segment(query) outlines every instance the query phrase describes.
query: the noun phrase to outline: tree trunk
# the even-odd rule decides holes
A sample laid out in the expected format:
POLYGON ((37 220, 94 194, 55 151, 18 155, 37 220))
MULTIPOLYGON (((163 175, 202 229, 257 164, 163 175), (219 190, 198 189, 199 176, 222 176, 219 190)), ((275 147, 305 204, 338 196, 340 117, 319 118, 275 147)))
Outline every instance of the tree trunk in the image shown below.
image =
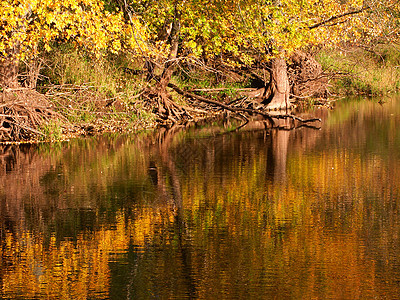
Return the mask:
POLYGON ((0 61, 0 87, 1 89, 10 88, 14 88, 18 86, 18 60, 9 57, 4 59, 4 61, 0 61))
MULTIPOLYGON (((19 66, 19 62, 18 55, 21 51, 20 42, 16 42, 11 46, 7 47, 4 54, 0 56, 0 88, 4 89, 5 88, 15 88, 19 86, 18 80, 19 66)), ((31 10, 29 7, 22 18, 27 18, 31 15, 31 10)), ((25 27, 20 26, 14 30, 21 33, 26 31, 25 27)))
POLYGON ((174 74, 176 59, 178 55, 179 39, 180 23, 180 19, 179 12, 175 11, 174 21, 172 24, 170 39, 170 44, 171 46, 167 61, 164 66, 164 69, 162 73, 158 87, 160 91, 161 95, 167 94, 167 86, 171 79, 173 72, 174 74))
POLYGON ((285 60, 281 58, 276 58, 271 60, 270 77, 270 82, 265 90, 263 104, 267 105, 268 108, 273 109, 288 109, 290 105, 289 100, 289 94, 290 88, 287 71, 287 65, 285 60))
POLYGON ((180 13, 175 8, 174 22, 173 20, 170 36, 170 51, 167 62, 165 63, 164 68, 160 80, 156 86, 157 92, 160 98, 159 101, 159 113, 165 114, 169 116, 174 114, 174 107, 176 107, 170 99, 167 91, 167 87, 172 77, 175 67, 179 44, 180 20, 180 13))

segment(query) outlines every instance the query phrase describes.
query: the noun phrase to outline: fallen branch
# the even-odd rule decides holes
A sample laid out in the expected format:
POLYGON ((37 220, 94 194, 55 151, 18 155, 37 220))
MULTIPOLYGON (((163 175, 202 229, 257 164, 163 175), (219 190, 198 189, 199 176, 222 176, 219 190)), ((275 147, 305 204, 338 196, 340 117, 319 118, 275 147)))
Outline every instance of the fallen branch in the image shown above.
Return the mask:
POLYGON ((27 119, 29 117, 27 116, 14 115, 8 114, 0 114, 0 117, 4 117, 17 118, 23 118, 27 119))
POLYGON ((44 136, 46 135, 41 132, 35 129, 28 126, 24 125, 20 123, 17 123, 12 121, 8 121, 9 123, 14 125, 31 132, 37 134, 44 136))
POLYGON ((316 122, 316 121, 321 122, 321 119, 317 118, 305 119, 289 114, 277 115, 273 115, 259 110, 247 108, 239 107, 234 107, 200 96, 183 90, 171 83, 169 83, 168 86, 173 89, 179 94, 205 103, 220 107, 227 110, 232 112, 237 113, 243 112, 251 114, 257 114, 262 116, 266 118, 270 122, 271 126, 275 125, 274 119, 287 119, 296 120, 303 123, 307 123, 316 122))
POLYGON ((258 90, 255 88, 207 88, 203 88, 201 89, 193 89, 189 92, 216 92, 232 90, 233 91, 251 91, 258 90))
POLYGON ((234 107, 206 98, 198 95, 181 90, 180 88, 175 85, 169 82, 168 86, 175 90, 178 94, 198 100, 205 103, 214 105, 225 109, 229 111, 237 113, 242 112, 246 112, 252 114, 256 113, 261 115, 265 117, 270 122, 272 126, 274 126, 274 122, 272 118, 269 114, 259 111, 251 109, 234 107))

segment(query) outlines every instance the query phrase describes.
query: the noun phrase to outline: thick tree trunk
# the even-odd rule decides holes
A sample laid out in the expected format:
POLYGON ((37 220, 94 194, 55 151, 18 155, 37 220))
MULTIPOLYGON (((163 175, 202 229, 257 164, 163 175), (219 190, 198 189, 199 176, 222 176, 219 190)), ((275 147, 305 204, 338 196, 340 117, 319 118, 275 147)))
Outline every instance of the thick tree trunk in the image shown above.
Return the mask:
MULTIPOLYGON (((0 56, 0 86, 2 89, 7 88, 15 88, 19 86, 18 80, 19 66, 19 59, 17 58, 20 51, 20 45, 17 41, 13 46, 7 47, 4 54, 0 56)), ((25 28, 21 27, 15 29, 19 32, 25 32, 25 28)), ((24 17, 28 17, 30 13, 30 10, 28 10, 24 17)))
POLYGON ((163 91, 165 91, 167 86, 170 81, 175 68, 176 60, 178 52, 179 42, 179 38, 180 24, 179 15, 176 15, 173 23, 170 38, 170 47, 171 45, 170 51, 167 62, 165 64, 164 69, 162 73, 159 85, 159 88, 163 91))
POLYGON ((265 91, 264 97, 263 104, 267 105, 268 108, 273 109, 287 109, 290 107, 289 98, 290 87, 289 82, 287 71, 287 65, 285 60, 281 58, 276 58, 271 61, 270 76, 270 81, 265 91))

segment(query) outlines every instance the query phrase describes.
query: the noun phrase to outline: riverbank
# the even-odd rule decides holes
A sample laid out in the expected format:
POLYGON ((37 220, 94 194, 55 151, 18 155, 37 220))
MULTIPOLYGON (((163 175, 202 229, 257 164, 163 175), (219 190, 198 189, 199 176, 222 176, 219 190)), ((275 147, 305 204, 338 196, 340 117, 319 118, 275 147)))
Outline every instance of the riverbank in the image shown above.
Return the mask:
MULTIPOLYGON (((21 86, 0 91, 2 102, 0 114, 2 118, 0 123, 2 128, 0 138, 2 142, 26 142, 61 141, 78 137, 102 134, 108 132, 135 132, 164 125, 167 120, 160 120, 156 112, 158 103, 147 96, 157 78, 149 79, 148 71, 143 66, 143 61, 124 56, 110 56, 95 60, 87 58, 71 48, 57 49, 22 66, 20 82, 21 86)), ((206 95, 210 99, 228 103, 237 98, 237 90, 252 85, 247 78, 227 72, 217 71, 205 71, 203 67, 188 66, 185 70, 181 69, 174 73, 171 83, 184 91, 200 90, 194 92, 199 95, 205 95, 202 89, 213 89, 206 95)), ((196 105, 170 88, 170 93, 175 103, 184 108, 190 114, 187 123, 224 113, 221 109, 210 110, 204 105, 196 105)), ((159 76, 156 69, 154 75, 159 76)))
MULTIPOLYGON (((1 90, 2 106, 2 122, 1 141, 6 142, 27 142, 60 141, 78 137, 102 134, 108 132, 134 132, 166 125, 169 120, 161 120, 156 113, 158 103, 147 95, 158 75, 156 70, 150 79, 148 69, 144 68, 143 61, 121 56, 112 56, 96 60, 89 59, 70 48, 56 50, 23 66, 21 80, 23 88, 1 90)), ((333 100, 338 96, 359 94, 368 95, 382 95, 397 92, 400 88, 400 72, 397 67, 400 63, 400 54, 394 46, 381 46, 373 49, 359 48, 327 50, 320 51, 316 56, 318 61, 323 65, 324 75, 329 79, 326 96, 333 100)), ((197 99, 189 99, 176 91, 189 91, 194 95, 225 104, 231 104, 246 97, 257 90, 257 80, 264 74, 255 74, 251 76, 218 67, 212 69, 202 66, 186 65, 176 71, 171 81, 172 87, 169 91, 173 99, 189 116, 185 122, 192 122, 213 116, 227 115, 221 107, 211 108, 197 99)), ((327 98, 295 98, 297 106, 326 105, 327 98)), ((254 107, 257 103, 248 102, 245 109, 254 107)))

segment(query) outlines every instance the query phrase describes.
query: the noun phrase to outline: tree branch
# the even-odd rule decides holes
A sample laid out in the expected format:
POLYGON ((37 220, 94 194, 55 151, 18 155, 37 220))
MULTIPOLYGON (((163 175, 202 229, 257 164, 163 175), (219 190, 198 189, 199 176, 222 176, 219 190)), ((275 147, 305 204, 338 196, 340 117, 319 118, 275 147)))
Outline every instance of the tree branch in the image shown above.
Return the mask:
POLYGON ((371 8, 369 6, 365 6, 360 9, 347 12, 339 15, 333 16, 332 17, 328 19, 315 24, 308 27, 310 29, 314 29, 321 26, 325 25, 328 23, 341 18, 352 15, 361 13, 362 12, 371 8))

